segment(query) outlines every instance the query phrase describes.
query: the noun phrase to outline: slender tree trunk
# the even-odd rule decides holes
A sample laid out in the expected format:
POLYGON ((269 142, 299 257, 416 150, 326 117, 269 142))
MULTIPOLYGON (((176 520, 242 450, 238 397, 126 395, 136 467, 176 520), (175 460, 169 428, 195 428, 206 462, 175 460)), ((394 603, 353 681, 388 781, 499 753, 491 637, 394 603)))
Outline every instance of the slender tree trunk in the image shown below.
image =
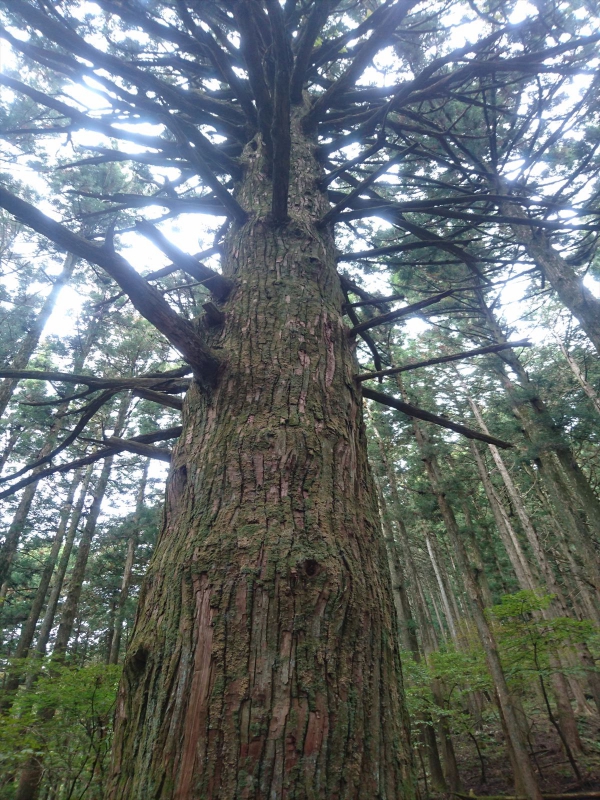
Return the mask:
MULTIPOLYGON (((513 507, 518 517, 534 555, 548 592, 554 596, 553 603, 559 615, 566 617, 570 615, 562 589, 557 580, 554 571, 543 547, 538 534, 524 505, 521 495, 510 474, 498 449, 493 445, 487 445, 506 488, 513 507)), ((580 660, 585 669, 588 676, 588 684, 600 713, 600 678, 594 670, 589 670, 590 662, 589 651, 586 646, 581 645, 577 648, 580 660)), ((469 404, 479 425, 484 432, 489 433, 479 408, 472 399, 468 398, 469 404)), ((578 683, 576 679, 569 681, 578 699, 578 706, 585 710, 586 705, 585 698, 581 697, 578 683)), ((575 749, 581 749, 576 744, 575 749)))
POLYGON ((13 425, 7 444, 0 456, 0 474, 1 474, 8 460, 22 433, 22 427, 19 425, 13 425))
MULTIPOLYGON (((17 551, 20 539, 26 525, 28 516, 33 502, 38 485, 36 481, 25 487, 18 506, 0 550, 0 584, 2 584, 9 578, 12 562, 17 551)), ((57 418, 49 432, 47 440, 37 455, 36 460, 45 456, 52 450, 63 424, 62 416, 57 418)), ((40 467, 31 474, 41 471, 44 467, 40 467)))
POLYGON ((45 655, 54 621, 66 573, 70 559, 79 523, 93 473, 93 465, 90 465, 87 469, 71 516, 66 534, 65 541, 54 577, 46 609, 38 634, 35 650, 36 657, 45 655))
POLYGON ((524 553, 509 519, 493 486, 482 457, 475 443, 471 440, 470 447, 477 469, 477 470, 490 506, 492 510, 498 531, 521 588, 530 590, 535 588, 537 583, 534 578, 524 553))
MULTIPOLYGON (((392 581, 392 587, 399 624, 399 634, 404 650, 411 653, 417 664, 422 659, 416 634, 416 628, 408 598, 402 566, 392 527, 387 515, 388 511, 383 493, 380 489, 378 493, 392 581)), ((438 728, 444 756, 444 770, 440 758, 439 751, 432 720, 428 717, 418 728, 419 735, 425 747, 429 765, 432 788, 445 793, 449 788, 454 791, 460 791, 460 782, 454 750, 447 723, 442 718, 438 728)), ((441 695, 439 686, 435 686, 434 697, 438 703, 441 695)))
MULTIPOLYGON (((507 350, 501 357, 517 375, 520 386, 527 394, 526 401, 517 390, 503 368, 498 368, 498 373, 505 387, 514 412, 521 424, 525 433, 538 450, 538 458, 544 480, 548 482, 553 504, 557 503, 557 513, 561 514, 563 510, 573 518, 573 533, 587 552, 587 557, 592 557, 597 572, 597 556, 592 543, 590 533, 600 538, 600 501, 595 495, 566 442, 551 417, 546 406, 519 359, 513 351, 507 350), (560 488, 557 495, 556 486, 560 488), (563 472, 564 478, 558 472, 563 472)), ((498 343, 505 343, 507 339, 490 308, 486 304, 482 292, 478 292, 478 300, 481 312, 487 328, 498 343)))
POLYGON ((477 574, 478 582, 480 586, 485 607, 489 607, 494 604, 485 569, 485 564, 479 541, 476 534, 471 511, 466 497, 461 498, 461 509, 465 518, 466 529, 469 539, 470 560, 477 574))
POLYGON ((413 419, 413 427, 431 485, 434 493, 469 596, 475 623, 495 689, 502 722, 506 735, 508 749, 512 764, 516 794, 523 794, 532 800, 541 800, 541 794, 533 766, 530 760, 515 706, 510 694, 502 667, 496 642, 485 615, 482 594, 468 559, 468 555, 452 510, 444 491, 439 467, 434 457, 429 454, 426 437, 417 421, 413 419))
POLYGON ((26 658, 34 638, 36 626, 47 595, 49 584, 56 564, 73 507, 73 503, 76 491, 82 480, 83 473, 80 469, 74 475, 70 485, 66 499, 61 509, 57 531, 47 560, 44 565, 28 617, 22 629, 15 653, 15 658, 26 658))
MULTIPOLYGON (((69 253, 65 258, 62 271, 55 280, 51 290, 37 316, 21 343, 10 365, 10 369, 23 369, 27 367, 28 363, 38 344, 46 324, 55 307, 58 297, 63 287, 70 279, 78 260, 69 253)), ((11 379, 6 379, 0 382, 0 418, 4 414, 18 381, 11 379)))
MULTIPOLYGON (((112 468, 113 457, 108 457, 104 461, 100 475, 92 494, 92 502, 80 540, 74 565, 69 578, 69 589, 62 608, 60 621, 53 650, 53 661, 60 662, 64 660, 76 617, 92 541, 112 468)), ((40 757, 32 756, 22 769, 19 780, 15 800, 35 800, 38 794, 43 776, 43 763, 40 757)), ((122 431, 130 401, 130 394, 122 396, 113 435, 119 436, 122 431)), ((39 712, 44 721, 50 721, 55 713, 55 707, 45 707, 39 712)), ((78 628, 74 648, 75 653, 79 636, 78 628)))
POLYGON ((590 400, 597 413, 600 414, 600 397, 589 382, 586 380, 585 376, 576 361, 566 348, 560 339, 556 336, 560 349, 565 359, 583 390, 590 400))
POLYGON ((192 385, 184 405, 184 430, 174 450, 164 524, 141 595, 118 700, 110 800, 161 800, 275 798, 405 799, 414 795, 408 728, 402 697, 395 615, 374 486, 368 469, 360 393, 352 378, 356 366, 341 313, 343 297, 336 272, 333 238, 316 224, 330 204, 317 188, 322 177, 313 148, 294 116, 289 223, 274 225, 270 219, 271 182, 264 179, 261 145, 245 152, 246 177, 237 198, 256 212, 245 225, 230 231, 224 253, 224 272, 235 284, 223 323, 209 337, 227 358, 213 389, 192 385))
POLYGON ((450 604, 449 595, 447 588, 447 576, 442 573, 442 569, 439 560, 435 551, 431 535, 425 532, 424 537, 427 549, 438 587, 447 623, 453 640, 456 642, 458 638, 455 616, 450 604))
MULTIPOLYGON (((52 546, 51 551, 43 568, 38 586, 35 593, 29 614, 22 628, 13 657, 17 659, 26 658, 34 637, 37 624, 46 596, 51 578, 62 543, 77 487, 81 480, 82 473, 78 470, 71 483, 66 500, 61 509, 58 528, 52 546)), ((19 674, 8 674, 5 685, 5 697, 2 704, 3 711, 13 704, 9 693, 16 691, 19 685, 19 674)))
POLYGON ((140 529, 140 521, 144 506, 144 499, 149 463, 146 459, 138 489, 135 512, 132 522, 132 528, 127 545, 127 550, 123 575, 117 606, 115 611, 114 632, 110 643, 108 664, 117 664, 118 662, 126 603, 127 602, 140 529))
MULTIPOLYGON (((61 610, 61 617, 53 650, 53 658, 62 659, 66 652, 69 639, 71 635, 78 608, 92 542, 112 469, 113 457, 108 457, 104 461, 100 475, 92 494, 92 501, 88 514, 85 526, 79 542, 76 559, 69 578, 69 589, 61 610)), ((118 437, 122 433, 131 398, 128 393, 121 398, 113 435, 118 437)))
POLYGON ((521 206, 508 202, 503 205, 505 212, 511 216, 522 218, 523 224, 509 225, 516 240, 523 244, 526 252, 550 283, 562 303, 578 321, 600 355, 600 302, 584 284, 582 279, 551 244, 545 231, 535 228, 528 224, 527 217, 521 206))

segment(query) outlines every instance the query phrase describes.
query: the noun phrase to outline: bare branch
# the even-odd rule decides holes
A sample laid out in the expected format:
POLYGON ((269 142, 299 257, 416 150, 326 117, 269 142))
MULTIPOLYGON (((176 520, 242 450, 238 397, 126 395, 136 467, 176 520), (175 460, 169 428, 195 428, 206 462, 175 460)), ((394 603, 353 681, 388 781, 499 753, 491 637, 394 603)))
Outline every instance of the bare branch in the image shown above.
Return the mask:
POLYGON ((513 445, 502 440, 481 433, 437 415, 404 402, 392 396, 364 387, 363 386, 362 391, 363 396, 367 398, 397 410, 412 418, 412 417, 436 424, 440 426, 454 431, 470 439, 476 439, 503 449, 511 448, 513 445))
POLYGON ((397 367, 379 371, 360 374, 356 376, 356 380, 362 381, 375 379, 437 364, 450 362, 470 358, 475 356, 499 352, 506 349, 520 347, 530 347, 532 343, 525 341, 511 342, 479 348, 455 354, 433 358, 425 361, 410 363, 397 367))
POLYGON ((176 410, 181 411, 183 407, 183 399, 148 389, 139 388, 133 391, 133 395, 139 398, 147 400, 176 410))
MULTIPOLYGON (((47 468, 18 482, 9 488, 0 493, 0 500, 12 495, 23 488, 53 474, 62 473, 88 465, 102 459, 122 452, 126 448, 120 447, 107 447, 71 462, 47 468)), ((160 441, 164 441, 176 438, 181 435, 182 427, 178 426, 172 428, 138 436, 122 441, 150 444, 160 441)))
POLYGON ((353 336, 357 334, 360 334, 369 329, 392 321, 415 312, 421 309, 437 303, 454 293, 454 290, 448 290, 442 293, 394 311, 373 318, 365 321, 354 327, 349 331, 349 335, 353 336))
MULTIPOLYGON (((181 379, 185 374, 189 374, 188 367, 167 372, 143 375, 136 377, 119 378, 115 377, 102 377, 53 371, 31 370, 16 370, 10 369, 0 370, 0 378, 4 378, 24 380, 41 380, 62 383, 82 384, 94 389, 94 391, 116 388, 121 389, 132 389, 145 387, 154 389, 171 387, 173 381, 181 379)), ((185 387, 181 387, 178 391, 184 391, 185 387)), ((74 399, 71 395, 70 399, 74 399)))
POLYGON ((123 451, 130 452, 144 456, 164 461, 170 464, 171 458, 171 451, 166 449, 159 448, 146 444, 132 440, 127 440, 117 437, 109 437, 104 440, 107 446, 114 449, 118 452, 123 451))
POLYGON ((194 327, 171 308, 160 294, 145 281, 123 257, 107 248, 95 245, 44 214, 31 204, 27 203, 0 186, 0 205, 28 226, 70 252, 103 268, 129 296, 135 308, 158 329, 197 371, 199 380, 208 385, 214 378, 220 363, 219 359, 206 345, 194 327))

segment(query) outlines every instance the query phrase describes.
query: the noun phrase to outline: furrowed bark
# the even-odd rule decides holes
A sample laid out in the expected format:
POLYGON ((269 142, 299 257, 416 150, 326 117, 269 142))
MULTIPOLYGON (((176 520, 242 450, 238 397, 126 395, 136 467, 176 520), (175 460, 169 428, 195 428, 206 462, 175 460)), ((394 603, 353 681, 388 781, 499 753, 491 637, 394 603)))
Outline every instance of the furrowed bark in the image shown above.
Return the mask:
POLYGON ((318 188, 322 177, 311 142, 301 132, 296 108, 293 120, 288 225, 275 225, 271 219, 272 190, 265 176, 263 148, 249 146, 244 153, 246 176, 237 193, 242 206, 256 208, 256 215, 227 236, 223 271, 233 285, 224 325, 209 334, 227 356, 218 381, 209 396, 192 385, 185 402, 182 435, 174 450, 164 526, 144 585, 117 703, 114 759, 108 796, 109 800, 174 799, 237 800, 272 797, 300 800, 369 800, 378 796, 396 800, 413 797, 407 722, 403 706, 395 616, 374 488, 367 464, 360 391, 352 378, 356 366, 340 312, 343 304, 331 234, 316 227, 329 204, 318 188))

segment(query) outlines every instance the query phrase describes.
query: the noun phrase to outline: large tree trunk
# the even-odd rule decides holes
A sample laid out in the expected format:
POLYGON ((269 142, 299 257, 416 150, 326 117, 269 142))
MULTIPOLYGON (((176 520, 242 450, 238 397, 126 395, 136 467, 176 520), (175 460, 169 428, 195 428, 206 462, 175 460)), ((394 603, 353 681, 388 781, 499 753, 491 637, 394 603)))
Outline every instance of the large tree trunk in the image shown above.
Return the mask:
POLYGON ((311 144, 294 124, 289 223, 274 225, 270 219, 270 182, 263 173, 261 148, 246 148, 246 178, 237 196, 253 213, 248 222, 228 235, 223 269, 235 284, 222 327, 213 328, 212 341, 226 361, 211 391, 192 386, 184 403, 183 432, 174 452, 163 528, 142 592, 117 704, 114 757, 109 795, 112 800, 246 798, 407 798, 413 795, 407 721, 403 705, 395 616, 374 488, 367 462, 360 393, 352 377, 355 368, 352 347, 340 316, 343 299, 335 266, 332 235, 315 224, 329 206, 317 186, 321 177, 311 144))

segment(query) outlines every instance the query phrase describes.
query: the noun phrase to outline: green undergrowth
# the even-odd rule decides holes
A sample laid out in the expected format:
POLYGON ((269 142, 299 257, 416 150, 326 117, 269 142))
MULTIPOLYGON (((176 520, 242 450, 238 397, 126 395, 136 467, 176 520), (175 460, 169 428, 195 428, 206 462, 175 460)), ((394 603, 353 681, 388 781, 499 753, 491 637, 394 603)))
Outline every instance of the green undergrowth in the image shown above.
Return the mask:
MULTIPOLYGON (((5 688, 11 677, 19 676, 20 686, 16 691, 0 691, 0 800, 10 800, 15 796, 18 774, 35 758, 43 765, 42 799, 51 787, 53 800, 103 800, 112 738, 112 725, 120 667, 91 662, 83 666, 55 663, 48 659, 37 663, 35 675, 30 661, 8 664, 2 680, 5 688)), ((479 794, 511 794, 513 790, 506 750, 484 655, 473 628, 464 624, 455 642, 448 643, 418 660, 403 652, 404 681, 415 746, 417 770, 424 795, 430 794, 432 788, 422 741, 423 726, 432 725, 439 736, 441 722, 449 733, 455 749, 463 789, 479 794)), ((524 715, 530 750, 545 791, 563 791, 576 788, 576 782, 558 735, 550 723, 541 687, 545 688, 553 711, 552 678, 558 658, 567 676, 585 686, 586 672, 575 654, 583 642, 597 659, 600 650, 598 631, 589 623, 553 615, 552 596, 530 592, 520 592, 506 596, 487 612, 494 631, 511 692, 524 715)), ((600 723, 590 704, 587 709, 579 709, 578 725, 585 752, 576 754, 584 779, 583 785, 593 785, 593 775, 600 775, 600 723)))
MULTIPOLYGON (((56 797, 66 800, 82 799, 102 800, 112 738, 112 722, 117 688, 121 667, 96 664, 81 666, 57 665, 47 661, 39 666, 33 684, 27 689, 25 684, 15 693, 4 692, 2 699, 5 710, 0 722, 0 797, 5 800, 13 797, 17 787, 13 777, 34 760, 39 760, 43 768, 43 789, 49 787, 56 791, 56 797)), ((19 670, 26 681, 26 665, 12 663, 11 674, 19 670)))
MULTIPOLYGON (((530 752, 544 790, 549 792, 593 785, 600 779, 600 721, 587 685, 590 670, 578 656, 578 649, 585 645, 597 665, 600 652, 600 635, 592 623, 554 614, 552 596, 531 591, 522 591, 504 597, 486 612, 494 632, 510 691, 526 732, 530 752), (578 780, 566 755, 563 743, 550 717, 557 719, 556 699, 553 694, 553 676, 559 668, 568 681, 577 681, 582 687, 587 700, 585 708, 578 707, 571 697, 584 750, 575 754, 582 779, 578 780)), ((430 777, 420 731, 424 725, 431 725, 438 732, 443 721, 454 745, 463 788, 484 794, 498 793, 515 794, 500 720, 494 698, 494 689, 482 649, 473 627, 464 624, 456 641, 449 642, 417 661, 410 653, 402 653, 406 697, 412 725, 421 785, 426 794, 431 792, 430 777)))

